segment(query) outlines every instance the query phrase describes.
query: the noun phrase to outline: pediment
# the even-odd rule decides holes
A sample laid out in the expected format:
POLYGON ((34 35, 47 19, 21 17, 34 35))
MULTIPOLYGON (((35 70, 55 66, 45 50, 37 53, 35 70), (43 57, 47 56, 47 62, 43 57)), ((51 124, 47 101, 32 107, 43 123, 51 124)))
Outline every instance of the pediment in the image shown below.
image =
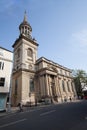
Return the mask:
POLYGON ((57 73, 58 73, 58 71, 56 67, 50 66, 49 65, 48 69, 57 73))

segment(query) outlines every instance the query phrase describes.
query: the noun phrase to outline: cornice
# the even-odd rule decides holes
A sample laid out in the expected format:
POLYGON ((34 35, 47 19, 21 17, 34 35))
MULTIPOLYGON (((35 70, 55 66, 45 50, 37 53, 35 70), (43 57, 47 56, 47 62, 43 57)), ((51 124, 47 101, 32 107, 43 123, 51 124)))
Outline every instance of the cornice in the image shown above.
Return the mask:
POLYGON ((8 59, 1 57, 0 56, 0 60, 11 62, 13 63, 13 60, 8 59))
POLYGON ((9 52, 13 53, 13 52, 5 48, 0 46, 0 49, 2 49, 9 52))
POLYGON ((38 44, 32 39, 27 38, 27 37, 21 34, 19 37, 12 46, 14 48, 20 40, 24 39, 27 40, 27 41, 32 43, 33 45, 38 46, 40 45, 38 44))
POLYGON ((21 68, 17 70, 12 72, 13 75, 20 72, 24 71, 25 72, 35 73, 35 71, 34 70, 22 69, 21 68))
POLYGON ((41 62, 46 62, 46 63, 56 67, 67 71, 70 72, 71 72, 71 69, 70 69, 59 64, 47 59, 48 58, 42 57, 40 57, 40 58, 36 60, 36 64, 34 65, 37 65, 41 62))

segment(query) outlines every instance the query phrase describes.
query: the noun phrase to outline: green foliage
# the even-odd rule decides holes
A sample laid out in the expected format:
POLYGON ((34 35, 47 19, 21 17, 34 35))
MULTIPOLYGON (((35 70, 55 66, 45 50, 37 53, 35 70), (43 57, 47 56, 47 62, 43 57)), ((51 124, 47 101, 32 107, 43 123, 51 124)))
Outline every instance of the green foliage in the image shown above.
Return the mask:
POLYGON ((87 84, 87 73, 83 70, 78 70, 80 69, 76 70, 73 70, 72 73, 74 78, 75 88, 76 86, 77 95, 80 96, 82 95, 82 90, 81 83, 83 83, 87 84))

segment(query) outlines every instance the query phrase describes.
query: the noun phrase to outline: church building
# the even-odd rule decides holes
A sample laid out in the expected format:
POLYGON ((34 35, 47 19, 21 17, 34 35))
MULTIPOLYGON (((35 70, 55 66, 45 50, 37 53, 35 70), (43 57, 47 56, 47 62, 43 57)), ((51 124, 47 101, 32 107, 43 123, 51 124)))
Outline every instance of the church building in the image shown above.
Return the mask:
POLYGON ((13 50, 14 56, 13 68, 12 75, 12 104, 13 106, 17 106, 18 103, 21 102, 26 105, 26 104, 31 103, 33 104, 42 100, 48 100, 52 102, 52 103, 56 103, 64 101, 65 99, 68 100, 70 98, 74 99, 76 95, 76 92, 72 75, 72 71, 69 69, 52 61, 47 59, 44 57, 37 59, 37 55, 38 45, 37 41, 33 38, 32 37, 32 28, 27 20, 27 18, 26 13, 25 13, 23 21, 19 26, 20 33, 18 38, 13 45, 14 51, 13 50))

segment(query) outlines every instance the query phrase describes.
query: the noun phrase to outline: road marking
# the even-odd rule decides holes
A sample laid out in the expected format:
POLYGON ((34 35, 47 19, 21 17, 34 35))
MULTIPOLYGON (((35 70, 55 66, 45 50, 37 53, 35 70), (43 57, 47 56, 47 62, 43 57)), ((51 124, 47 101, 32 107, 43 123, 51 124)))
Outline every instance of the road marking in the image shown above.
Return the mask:
POLYGON ((21 112, 13 113, 10 115, 11 114, 6 115, 0 119, 0 120, 9 118, 10 117, 14 116, 18 114, 28 113, 41 110, 43 108, 39 108, 35 110, 28 110, 21 112))
POLYGON ((28 110, 24 112, 21 112, 23 113, 27 112, 25 113, 29 112, 32 112, 41 110, 43 108, 37 108, 39 109, 32 110, 28 110))
POLYGON ((23 122, 24 121, 28 119, 25 119, 27 118, 23 119, 13 122, 6 124, 0 126, 0 128, 2 128, 8 126, 13 125, 17 123, 23 122))
POLYGON ((42 116, 55 112, 57 110, 50 110, 52 111, 45 112, 39 115, 42 116))

